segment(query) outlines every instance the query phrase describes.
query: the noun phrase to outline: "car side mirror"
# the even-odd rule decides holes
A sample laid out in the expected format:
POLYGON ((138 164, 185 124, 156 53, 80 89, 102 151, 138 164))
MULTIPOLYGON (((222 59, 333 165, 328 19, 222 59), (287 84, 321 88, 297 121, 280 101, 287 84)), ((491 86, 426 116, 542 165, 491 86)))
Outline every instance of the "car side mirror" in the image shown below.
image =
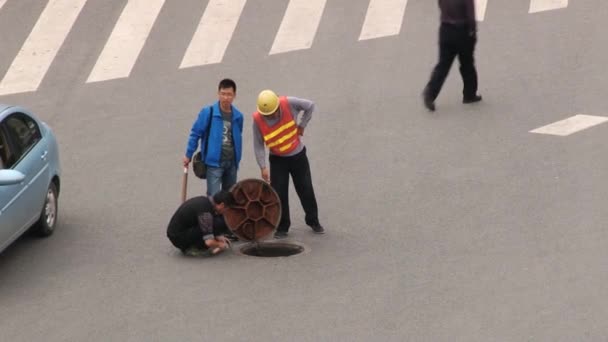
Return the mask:
POLYGON ((6 169, 4 170, 0 170, 0 186, 13 185, 18 184, 25 180, 25 175, 22 173, 18 171, 10 169, 6 169))

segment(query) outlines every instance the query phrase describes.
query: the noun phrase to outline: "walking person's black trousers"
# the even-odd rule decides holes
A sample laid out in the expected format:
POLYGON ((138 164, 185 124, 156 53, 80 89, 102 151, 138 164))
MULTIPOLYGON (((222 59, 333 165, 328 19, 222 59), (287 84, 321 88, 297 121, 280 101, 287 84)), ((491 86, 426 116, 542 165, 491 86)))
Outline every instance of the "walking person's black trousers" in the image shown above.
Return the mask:
POLYGON ((436 99, 439 94, 456 56, 458 56, 460 65, 460 71, 463 82, 463 99, 470 99, 476 96, 478 87, 477 80, 477 74, 474 61, 474 51, 476 43, 476 33, 470 35, 470 31, 466 26, 454 25, 442 23, 439 32, 439 60, 432 73, 424 92, 424 97, 433 101, 436 99))
POLYGON ((306 147, 301 152, 293 156, 285 157, 281 157, 273 155, 269 155, 271 185, 277 193, 280 199, 282 208, 281 219, 277 231, 288 232, 291 223, 289 209, 289 176, 291 175, 297 193, 305 213, 305 223, 310 226, 319 224, 317 203, 313 188, 310 167, 306 152, 306 147))

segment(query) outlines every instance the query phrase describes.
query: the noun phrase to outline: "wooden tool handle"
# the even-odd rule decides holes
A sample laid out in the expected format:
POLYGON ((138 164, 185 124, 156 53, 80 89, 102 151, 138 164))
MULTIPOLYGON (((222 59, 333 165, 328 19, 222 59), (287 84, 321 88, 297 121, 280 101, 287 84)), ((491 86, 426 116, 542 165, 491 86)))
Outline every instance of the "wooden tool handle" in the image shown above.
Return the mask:
POLYGON ((186 167, 184 167, 183 175, 182 179, 181 198, 182 203, 186 201, 187 191, 188 170, 188 168, 186 167))

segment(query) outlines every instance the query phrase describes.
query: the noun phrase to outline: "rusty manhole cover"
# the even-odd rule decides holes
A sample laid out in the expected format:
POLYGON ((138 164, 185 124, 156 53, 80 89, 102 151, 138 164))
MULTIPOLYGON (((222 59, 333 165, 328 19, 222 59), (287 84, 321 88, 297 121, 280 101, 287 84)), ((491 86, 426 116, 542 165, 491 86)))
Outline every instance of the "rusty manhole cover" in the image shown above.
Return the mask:
POLYGON ((240 240, 249 242, 239 248, 239 254, 262 257, 278 257, 295 255, 307 251, 306 247, 300 244, 288 242, 259 242, 274 232, 280 221, 281 215, 280 199, 270 184, 258 179, 246 179, 238 182, 230 190, 235 197, 236 205, 227 209, 224 215, 227 226, 240 240))
POLYGON ((272 234, 278 225, 281 215, 281 209, 279 197, 269 184, 261 180, 255 179, 246 179, 240 181, 236 184, 230 190, 234 195, 236 202, 235 206, 227 210, 224 216, 227 225, 239 239, 246 241, 258 241, 272 234))

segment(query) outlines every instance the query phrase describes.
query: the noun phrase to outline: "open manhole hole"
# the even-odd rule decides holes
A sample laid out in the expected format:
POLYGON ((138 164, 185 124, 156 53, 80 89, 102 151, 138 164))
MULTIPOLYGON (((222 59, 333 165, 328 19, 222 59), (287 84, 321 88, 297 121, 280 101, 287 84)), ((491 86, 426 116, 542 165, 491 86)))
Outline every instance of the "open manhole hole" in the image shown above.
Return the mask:
POLYGON ((240 248, 240 253, 250 256, 263 257, 285 257, 300 254, 306 251, 305 247, 301 245, 292 243, 285 243, 274 242, 270 243, 251 243, 244 246, 240 248))

